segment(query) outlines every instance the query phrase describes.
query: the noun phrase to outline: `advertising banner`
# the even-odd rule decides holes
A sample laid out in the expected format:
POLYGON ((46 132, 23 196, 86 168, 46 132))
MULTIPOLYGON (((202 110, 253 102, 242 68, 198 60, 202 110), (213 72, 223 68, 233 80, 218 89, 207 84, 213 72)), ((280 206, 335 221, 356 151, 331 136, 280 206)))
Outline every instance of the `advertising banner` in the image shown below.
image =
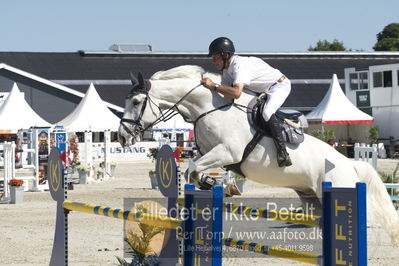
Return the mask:
POLYGON ((47 167, 48 163, 49 145, 49 130, 47 129, 37 129, 35 131, 37 135, 36 140, 37 138, 38 161, 38 165, 39 171, 38 169, 39 177, 39 185, 45 184, 47 179, 47 167))
MULTIPOLYGON (((121 162, 126 161, 147 161, 152 160, 146 155, 149 154, 149 148, 158 148, 159 143, 154 141, 152 142, 139 142, 127 148, 123 148, 118 142, 111 142, 109 147, 110 157, 109 161, 121 162)), ((99 161, 103 156, 105 152, 104 143, 93 143, 92 152, 92 157, 96 162, 97 158, 99 161)), ((79 150, 81 154, 84 154, 85 148, 85 143, 79 143, 79 150)))

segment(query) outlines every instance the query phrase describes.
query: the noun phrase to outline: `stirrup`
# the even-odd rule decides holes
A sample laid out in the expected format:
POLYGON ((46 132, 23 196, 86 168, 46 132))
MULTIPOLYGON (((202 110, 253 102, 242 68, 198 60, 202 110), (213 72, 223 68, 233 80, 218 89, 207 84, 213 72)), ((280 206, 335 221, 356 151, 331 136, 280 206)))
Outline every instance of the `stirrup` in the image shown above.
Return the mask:
POLYGON ((287 167, 292 165, 292 164, 291 160, 285 160, 281 161, 278 161, 278 166, 281 167, 287 167))
POLYGON ((281 160, 277 160, 279 168, 280 167, 287 167, 292 165, 292 163, 290 159, 289 158, 287 159, 281 160))
POLYGON ((210 190, 216 183, 216 179, 205 174, 202 174, 201 178, 198 181, 199 189, 204 190, 210 190))
POLYGON ((287 151, 285 150, 279 150, 277 154, 277 162, 279 166, 280 167, 284 167, 291 166, 292 164, 290 157, 287 151))

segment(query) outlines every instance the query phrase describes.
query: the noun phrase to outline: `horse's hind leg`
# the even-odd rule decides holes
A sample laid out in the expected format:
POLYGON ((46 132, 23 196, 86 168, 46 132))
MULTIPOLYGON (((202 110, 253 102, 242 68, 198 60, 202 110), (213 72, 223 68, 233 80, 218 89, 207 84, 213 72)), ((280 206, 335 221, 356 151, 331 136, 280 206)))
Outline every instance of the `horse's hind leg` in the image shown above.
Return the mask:
POLYGON ((304 211, 305 212, 310 215, 321 215, 322 213, 322 206, 320 200, 312 189, 307 189, 309 190, 295 190, 295 191, 298 195, 302 203, 302 207, 304 211))

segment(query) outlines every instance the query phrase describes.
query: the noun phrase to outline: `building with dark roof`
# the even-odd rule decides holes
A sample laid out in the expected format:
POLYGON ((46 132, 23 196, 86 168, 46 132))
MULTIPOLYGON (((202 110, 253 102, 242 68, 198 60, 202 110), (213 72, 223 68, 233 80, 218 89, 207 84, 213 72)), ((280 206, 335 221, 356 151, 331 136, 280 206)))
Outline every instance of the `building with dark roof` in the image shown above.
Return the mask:
MULTIPOLYGON (((69 114, 78 104, 91 83, 93 83, 102 99, 107 102, 109 108, 120 116, 124 106, 124 99, 130 89, 129 72, 137 73, 141 71, 146 79, 156 72, 185 64, 198 65, 211 72, 216 71, 206 53, 150 52, 84 51, 69 53, 4 52, 0 52, 0 93, 10 92, 13 82, 17 82, 19 87, 25 94, 25 98, 34 110, 46 120, 52 123, 59 121, 69 114)), ((399 63, 399 52, 305 52, 301 53, 237 53, 243 55, 260 57, 272 66, 278 69, 291 79, 292 85, 292 92, 283 106, 300 110, 306 112, 317 106, 328 89, 332 74, 337 74, 341 87, 345 87, 344 69, 352 67, 357 68, 367 67, 371 65, 379 65, 399 63)))

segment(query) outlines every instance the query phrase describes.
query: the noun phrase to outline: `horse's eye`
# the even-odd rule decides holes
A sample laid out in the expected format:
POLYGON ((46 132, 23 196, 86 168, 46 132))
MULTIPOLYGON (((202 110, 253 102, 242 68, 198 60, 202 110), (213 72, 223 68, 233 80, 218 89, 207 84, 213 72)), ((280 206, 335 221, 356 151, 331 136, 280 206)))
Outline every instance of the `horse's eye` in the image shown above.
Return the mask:
POLYGON ((132 102, 132 104, 136 106, 136 105, 140 104, 140 101, 136 99, 133 99, 132 102))

